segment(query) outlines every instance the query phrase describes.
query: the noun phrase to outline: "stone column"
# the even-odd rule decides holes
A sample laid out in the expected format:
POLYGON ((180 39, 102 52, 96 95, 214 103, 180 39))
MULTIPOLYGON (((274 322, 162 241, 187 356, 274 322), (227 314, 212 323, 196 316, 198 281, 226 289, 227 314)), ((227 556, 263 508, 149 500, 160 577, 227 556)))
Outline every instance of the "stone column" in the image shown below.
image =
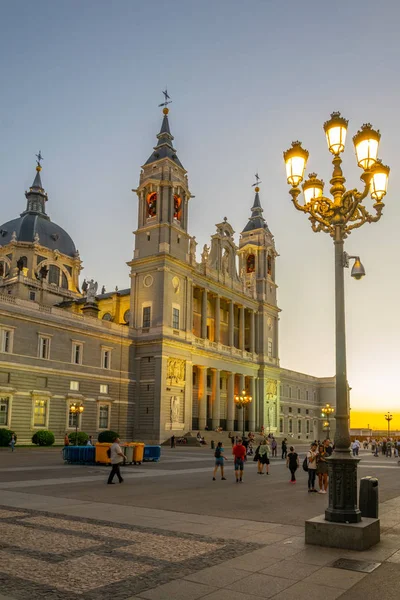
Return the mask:
POLYGON ((244 351, 245 345, 245 310, 244 306, 241 306, 239 310, 239 348, 244 351))
POLYGON ((189 278, 187 279, 186 308, 186 333, 192 333, 193 329, 193 281, 189 278))
POLYGON ((234 373, 228 371, 227 376, 227 418, 226 427, 228 431, 232 431, 234 428, 234 373))
POLYGON ((198 394, 199 392, 198 401, 198 415, 199 429, 204 430, 206 425, 207 409, 207 369, 205 366, 197 366, 199 379, 198 394))
POLYGON ((220 369, 212 369, 213 378, 212 383, 212 428, 213 430, 220 426, 220 369))
MULTIPOLYGON (((244 416, 245 409, 241 408, 243 409, 238 409, 238 431, 242 433, 243 431, 243 414, 244 416)), ((244 375, 239 374, 239 387, 238 394, 240 395, 245 386, 245 379, 244 375)))
POLYGON ((249 430, 254 432, 255 428, 256 420, 256 393, 255 378, 251 376, 249 378, 249 394, 252 398, 252 402, 248 406, 248 414, 249 430))
POLYGON ((228 345, 231 347, 235 346, 234 345, 234 305, 233 301, 230 301, 229 306, 228 328, 228 345))
POLYGON ((215 311, 214 330, 215 328, 214 336, 214 340, 217 344, 218 343, 220 342, 220 297, 218 294, 215 298, 215 311))
POLYGON ((255 315, 254 310, 251 310, 250 313, 250 352, 253 353, 255 352, 255 315))
POLYGON ((203 288, 202 299, 202 305, 201 326, 201 337, 204 339, 208 338, 207 337, 207 290, 203 288))

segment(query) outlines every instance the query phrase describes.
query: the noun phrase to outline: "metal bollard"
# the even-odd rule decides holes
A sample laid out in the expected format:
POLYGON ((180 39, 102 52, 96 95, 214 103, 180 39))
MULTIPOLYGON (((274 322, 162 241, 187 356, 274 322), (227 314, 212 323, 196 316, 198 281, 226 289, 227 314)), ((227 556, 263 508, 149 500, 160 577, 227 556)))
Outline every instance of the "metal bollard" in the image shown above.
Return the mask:
POLYGON ((359 502, 359 506, 362 516, 363 517, 374 518, 378 518, 378 507, 379 503, 378 498, 378 479, 374 477, 369 476, 361 478, 360 483, 359 502))
POLYGON ((214 440, 211 440, 210 445, 211 449, 215 449, 215 444, 214 440))

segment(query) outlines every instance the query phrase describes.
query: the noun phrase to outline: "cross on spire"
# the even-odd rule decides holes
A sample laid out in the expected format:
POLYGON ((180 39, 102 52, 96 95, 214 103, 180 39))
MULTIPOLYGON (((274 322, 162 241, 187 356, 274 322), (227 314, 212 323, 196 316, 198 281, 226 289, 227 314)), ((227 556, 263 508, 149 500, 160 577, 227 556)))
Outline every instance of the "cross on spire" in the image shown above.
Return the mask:
POLYGON ((43 159, 42 154, 41 156, 41 152, 39 149, 39 153, 35 155, 37 159, 37 167, 41 169, 41 162, 43 159))
POLYGON ((164 102, 160 104, 159 103, 159 107, 165 107, 172 102, 172 101, 167 91, 167 87, 164 92, 163 90, 162 93, 164 96, 164 102))
POLYGON ((260 183, 262 183, 258 174, 257 172, 255 175, 256 182, 253 185, 252 183, 252 187, 258 187, 260 183))

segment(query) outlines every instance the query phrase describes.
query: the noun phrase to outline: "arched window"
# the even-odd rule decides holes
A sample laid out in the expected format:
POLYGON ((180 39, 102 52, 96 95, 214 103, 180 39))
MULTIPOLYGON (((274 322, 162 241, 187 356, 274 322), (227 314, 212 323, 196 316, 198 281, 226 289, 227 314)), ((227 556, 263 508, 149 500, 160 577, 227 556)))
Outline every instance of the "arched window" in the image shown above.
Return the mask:
POLYGON ((249 254, 246 261, 246 271, 247 273, 251 273, 255 271, 255 255, 253 254, 249 254))
POLYGON ((182 200, 179 196, 175 195, 174 196, 174 218, 180 221, 181 219, 181 210, 182 200))
POLYGON ((61 271, 61 287, 65 289, 68 289, 68 280, 64 272, 61 271))
POLYGON ((103 315, 102 320, 108 321, 112 321, 113 317, 112 317, 111 313, 108 312, 103 315))
POLYGON ((59 285, 60 273, 60 269, 56 266, 51 264, 49 267, 48 282, 51 284, 56 284, 58 287, 59 285))
POLYGON ((9 274, 9 263, 5 260, 0 260, 0 278, 4 278, 8 276, 9 274))
POLYGON ((147 218, 150 218, 156 216, 157 212, 157 192, 153 192, 148 194, 147 199, 147 218))
POLYGON ((267 262, 267 271, 268 275, 272 275, 272 258, 268 253, 267 262))

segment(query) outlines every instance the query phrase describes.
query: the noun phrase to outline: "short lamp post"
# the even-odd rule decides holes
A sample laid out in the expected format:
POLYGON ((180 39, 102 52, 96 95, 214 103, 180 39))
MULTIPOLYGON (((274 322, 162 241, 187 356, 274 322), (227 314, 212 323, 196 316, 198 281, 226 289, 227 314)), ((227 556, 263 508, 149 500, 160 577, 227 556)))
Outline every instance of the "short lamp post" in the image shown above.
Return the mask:
POLYGON ((73 403, 70 407, 70 414, 75 415, 76 415, 76 421, 75 442, 75 446, 79 445, 78 444, 77 441, 78 437, 78 433, 79 417, 84 411, 84 407, 81 403, 80 405, 73 403))
POLYGON ((387 421, 388 425, 388 440, 390 437, 390 423, 393 418, 392 414, 389 412, 385 414, 385 420, 387 421))
POLYGON ((238 409, 242 409, 243 411, 243 439, 245 436, 245 407, 252 402, 252 397, 246 394, 246 390, 242 390, 241 394, 239 395, 235 395, 234 397, 234 401, 238 409))
MULTIPOLYGON (((307 215, 314 232, 326 232, 333 238, 335 253, 336 378, 336 414, 335 451, 328 461, 330 478, 329 505, 325 512, 326 521, 356 523, 361 521, 361 513, 357 506, 357 467, 358 459, 352 458, 350 450, 349 410, 346 358, 345 323, 344 268, 349 266, 350 256, 344 252, 344 239, 355 229, 367 223, 375 222, 380 219, 384 205, 382 201, 387 191, 388 178, 390 169, 378 159, 378 149, 381 136, 379 131, 373 129, 370 124, 364 124, 353 138, 358 166, 362 169, 361 179, 363 183, 363 190, 352 189, 346 190, 340 155, 344 151, 348 122, 338 112, 334 112, 324 126, 328 147, 333 156, 333 169, 331 181, 330 197, 323 195, 324 182, 313 172, 301 187, 309 154, 298 141, 292 143, 292 147, 283 154, 286 165, 287 181, 291 187, 290 194, 295 208, 307 215), (373 201, 373 212, 368 210, 363 201, 370 194, 373 201), (304 201, 300 200, 302 190, 304 201)), ((365 275, 365 271, 358 257, 351 257, 355 260, 351 274, 354 278, 359 279, 365 275)))
POLYGON ((330 438, 330 415, 334 413, 335 409, 328 402, 321 410, 321 417, 327 420, 324 423, 324 427, 326 427, 327 431, 327 437, 330 438))

